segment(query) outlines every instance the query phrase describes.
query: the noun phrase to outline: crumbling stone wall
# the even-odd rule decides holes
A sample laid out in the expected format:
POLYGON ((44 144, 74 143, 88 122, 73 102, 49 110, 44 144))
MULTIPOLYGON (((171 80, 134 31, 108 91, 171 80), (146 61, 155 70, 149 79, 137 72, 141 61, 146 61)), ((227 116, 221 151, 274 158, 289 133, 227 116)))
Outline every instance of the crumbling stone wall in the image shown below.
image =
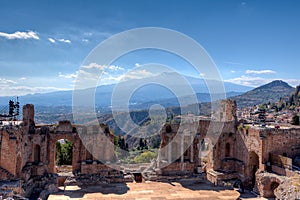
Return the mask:
POLYGON ((56 173, 55 160, 56 162, 56 142, 61 139, 69 140, 73 144, 72 161, 72 172, 78 174, 82 173, 87 174, 99 174, 104 167, 105 162, 113 161, 115 157, 114 153, 113 136, 106 125, 97 126, 87 128, 83 126, 73 125, 68 121, 61 121, 58 125, 36 126, 34 120, 34 106, 30 104, 23 106, 23 121, 20 125, 12 126, 0 127, 1 140, 0 143, 0 179, 5 180, 11 180, 17 178, 21 179, 23 182, 24 195, 29 195, 32 189, 45 182, 41 182, 39 177, 45 177, 50 174, 56 173), (92 159, 92 163, 97 162, 97 167, 86 163, 88 151, 95 155, 92 159), (86 149, 85 144, 92 144, 92 149, 86 149), (77 131, 80 130, 81 135, 77 131))
POLYGON ((197 121, 192 123, 172 124, 166 124, 162 129, 160 133, 161 139, 161 144, 159 154, 158 163, 158 167, 161 168, 162 174, 166 174, 166 175, 171 173, 175 174, 192 173, 196 170, 199 164, 199 159, 198 155, 199 149, 199 142, 201 142, 201 135, 199 127, 199 122, 197 121))
POLYGON ((17 141, 15 137, 11 136, 10 131, 13 131, 11 130, 2 130, 1 133, 1 158, 0 162, 1 164, 0 166, 14 176, 17 176, 16 171, 17 151, 16 153, 17 145, 17 141))
MULTIPOLYGON (((158 158, 157 166, 164 175, 191 173, 196 171, 201 167, 200 148, 204 138, 209 138, 213 146, 208 156, 207 173, 208 179, 218 184, 225 180, 236 178, 240 179, 245 185, 255 187, 262 195, 271 196, 265 191, 277 185, 272 184, 274 178, 258 177, 264 171, 282 172, 283 175, 293 174, 284 164, 280 166, 271 159, 270 154, 287 157, 289 161, 289 168, 291 159, 300 154, 300 129, 295 127, 286 129, 262 128, 251 126, 237 129, 236 110, 236 104, 233 100, 220 101, 220 109, 217 113, 217 117, 212 119, 200 119, 196 117, 189 119, 184 119, 181 124, 167 124, 160 130, 161 142, 161 147, 158 158)), ((109 169, 105 164, 115 160, 113 140, 113 136, 106 125, 88 126, 73 125, 68 121, 61 121, 58 125, 36 126, 34 120, 34 105, 24 105, 23 110, 23 123, 18 126, 0 128, 0 179, 8 180, 19 178, 24 181, 23 187, 34 188, 33 180, 37 177, 42 177, 56 172, 55 161, 56 150, 55 144, 58 139, 66 139, 73 143, 72 171, 76 174, 99 174, 108 177, 121 177, 119 172, 109 169)))

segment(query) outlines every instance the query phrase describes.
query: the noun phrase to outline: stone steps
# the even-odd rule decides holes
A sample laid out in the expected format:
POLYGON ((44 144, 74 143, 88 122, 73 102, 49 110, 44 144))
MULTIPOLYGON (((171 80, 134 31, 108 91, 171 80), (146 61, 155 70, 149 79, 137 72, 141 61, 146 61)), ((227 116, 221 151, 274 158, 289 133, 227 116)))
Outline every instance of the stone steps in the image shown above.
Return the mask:
MULTIPOLYGON (((7 180, 10 180, 15 178, 15 176, 5 169, 1 167, 0 168, 0 172, 1 176, 4 174, 6 176, 7 180)), ((4 178, 3 176, 2 178, 4 178)))

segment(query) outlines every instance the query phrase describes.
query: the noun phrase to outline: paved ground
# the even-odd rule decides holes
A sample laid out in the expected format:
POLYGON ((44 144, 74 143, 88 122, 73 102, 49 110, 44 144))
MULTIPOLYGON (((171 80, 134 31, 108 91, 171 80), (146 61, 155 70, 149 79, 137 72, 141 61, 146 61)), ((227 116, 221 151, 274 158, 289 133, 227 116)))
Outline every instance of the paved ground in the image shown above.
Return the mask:
POLYGON ((174 182, 170 183, 158 182, 146 182, 144 183, 127 183, 111 184, 92 186, 81 188, 77 186, 70 186, 66 187, 66 190, 49 196, 49 200, 83 199, 112 200, 180 200, 197 200, 201 199, 222 200, 230 200, 237 199, 240 195, 237 191, 231 190, 226 190, 216 187, 209 185, 205 182, 189 183, 182 183, 174 182))

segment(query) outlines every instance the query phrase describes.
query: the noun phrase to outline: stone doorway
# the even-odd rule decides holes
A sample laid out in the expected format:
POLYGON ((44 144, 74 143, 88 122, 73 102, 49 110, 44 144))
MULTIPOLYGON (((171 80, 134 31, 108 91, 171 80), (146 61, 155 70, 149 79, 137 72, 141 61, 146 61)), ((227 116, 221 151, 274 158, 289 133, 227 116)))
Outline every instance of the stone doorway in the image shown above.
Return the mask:
POLYGON ((66 139, 60 139, 56 141, 54 149, 55 149, 55 157, 54 161, 56 166, 56 172, 59 173, 68 174, 73 172, 72 162, 73 160, 73 143, 70 141, 66 139))
POLYGON ((251 178, 251 185, 249 185, 253 188, 255 185, 256 180, 256 176, 255 175, 259 167, 259 156, 253 151, 252 150, 249 154, 249 174, 251 178))

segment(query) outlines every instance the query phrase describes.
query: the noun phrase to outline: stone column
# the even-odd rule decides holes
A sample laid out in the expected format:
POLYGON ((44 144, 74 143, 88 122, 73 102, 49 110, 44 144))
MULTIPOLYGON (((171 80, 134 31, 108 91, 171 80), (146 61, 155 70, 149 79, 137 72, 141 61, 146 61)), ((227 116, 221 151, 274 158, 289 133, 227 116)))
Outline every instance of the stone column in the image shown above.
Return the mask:
POLYGON ((170 137, 168 140, 168 163, 171 163, 172 161, 172 143, 170 137))
POLYGON ((190 136, 191 140, 190 153, 190 162, 194 162, 193 156, 194 152, 193 149, 194 151, 194 147, 193 136, 192 135, 190 136))
POLYGON ((197 171, 198 173, 202 173, 201 158, 201 150, 203 142, 203 140, 201 140, 200 142, 199 140, 198 147, 198 164, 197 171))
POLYGON ((23 121, 26 126, 29 125, 34 124, 34 105, 32 104, 27 104, 23 106, 23 121))
POLYGON ((202 145, 202 141, 199 141, 198 146, 198 166, 201 166, 201 151, 202 145))
POLYGON ((182 134, 181 137, 181 145, 180 143, 181 147, 180 145, 181 153, 181 162, 184 162, 184 149, 185 151, 184 146, 184 134, 182 134))
POLYGON ((157 162, 157 166, 155 167, 160 168, 161 156, 161 149, 159 149, 158 152, 157 162))

